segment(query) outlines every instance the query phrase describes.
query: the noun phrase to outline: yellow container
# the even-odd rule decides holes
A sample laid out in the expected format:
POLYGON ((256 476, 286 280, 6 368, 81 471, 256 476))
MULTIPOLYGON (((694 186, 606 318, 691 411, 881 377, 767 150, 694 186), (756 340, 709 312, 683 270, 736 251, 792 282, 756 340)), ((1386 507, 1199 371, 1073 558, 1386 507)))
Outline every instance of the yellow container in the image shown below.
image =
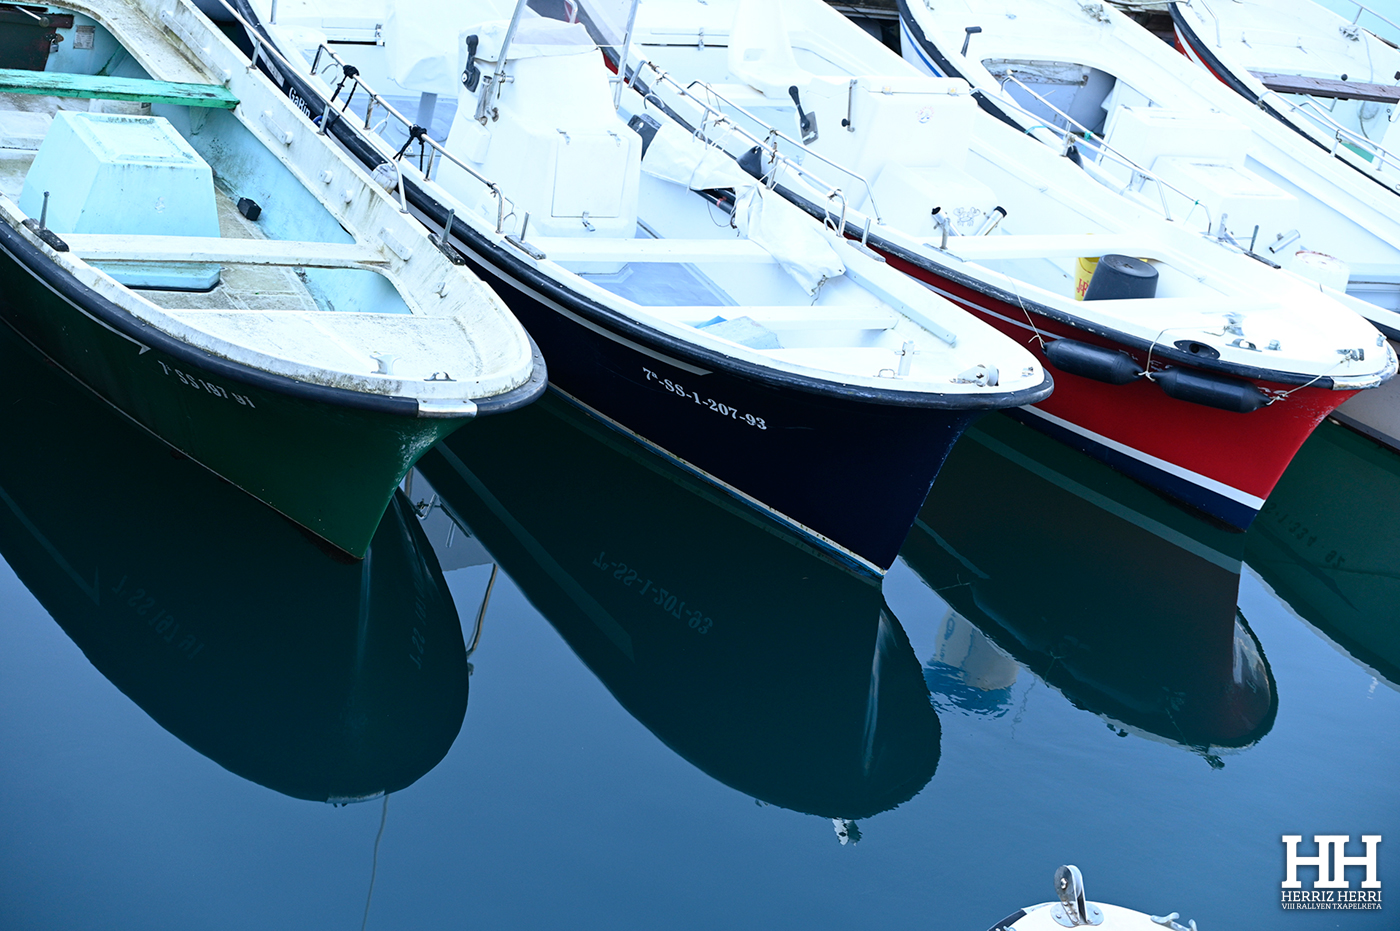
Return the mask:
POLYGON ((1099 261, 1099 257, 1078 257, 1076 264, 1076 274, 1075 299, 1082 301, 1094 272, 1099 261))

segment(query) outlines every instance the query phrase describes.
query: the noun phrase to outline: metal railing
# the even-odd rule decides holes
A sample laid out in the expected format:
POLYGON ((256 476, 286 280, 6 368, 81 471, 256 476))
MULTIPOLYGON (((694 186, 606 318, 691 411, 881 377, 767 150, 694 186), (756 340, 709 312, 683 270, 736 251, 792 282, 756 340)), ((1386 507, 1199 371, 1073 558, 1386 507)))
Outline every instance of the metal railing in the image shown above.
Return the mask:
POLYGON ((1343 125, 1333 118, 1329 112, 1310 97, 1300 101, 1293 101, 1272 90, 1267 90, 1260 97, 1261 107, 1267 99, 1274 101, 1303 117, 1315 121, 1327 135, 1332 137, 1331 153, 1337 156, 1339 147, 1343 145, 1368 151, 1379 163, 1375 169, 1378 173, 1386 164, 1400 169, 1400 159, 1380 144, 1343 125))
MULTIPOLYGON (((1117 193, 1125 193, 1139 177, 1144 183, 1151 181, 1155 185, 1165 219, 1174 220, 1165 193, 1170 190, 1193 205, 1181 221, 1187 222, 1197 206, 1206 214, 1207 227, 1205 233, 1211 236, 1214 226, 1213 218, 1208 207, 1197 198, 1167 181, 1109 145, 1105 139, 1082 125, 1017 78, 1009 69, 1003 78, 1003 90, 1007 82, 1014 83, 1075 128, 1078 132, 1046 123, 1039 123, 1035 128, 1043 128, 1057 134, 1067 144, 1080 139, 1092 143, 1101 160, 1105 156, 1130 170, 1131 174, 1127 182, 1117 193)), ((1016 102, 1009 92, 996 102, 998 106, 1009 106, 1027 117, 1039 120, 1043 117, 1016 102)))
MULTIPOLYGON (((773 152, 777 151, 776 143, 771 142, 775 137, 803 151, 805 156, 810 156, 839 171, 857 181, 865 188, 866 196, 877 222, 883 223, 871 184, 864 176, 845 166, 813 150, 805 143, 788 135, 726 97, 708 83, 697 80, 688 85, 686 89, 700 87, 708 95, 718 99, 740 114, 767 130, 765 141, 773 152)), ((820 180, 816 173, 807 173, 810 178, 820 180)), ((711 112, 718 113, 723 112, 711 108, 711 112)), ((822 182, 826 186, 831 187, 827 182, 822 182)))
MULTIPOLYGON (((359 116, 349 109, 355 93, 362 89, 368 97, 362 130, 385 147, 381 150, 402 174, 398 166, 414 140, 419 142, 420 171, 425 181, 432 181, 435 168, 441 160, 450 162, 488 189, 497 201, 496 233, 503 233, 506 199, 498 184, 480 173, 447 150, 444 144, 432 139, 425 129, 404 115, 360 78, 357 70, 341 59, 337 53, 322 42, 318 47, 311 69, 312 76, 320 76, 322 55, 328 57, 331 62, 325 70, 333 66, 340 69, 343 78, 329 98, 323 99, 324 109, 318 131, 323 135, 327 134, 336 120, 350 116, 358 122, 359 116), (395 119, 408 133, 408 141, 395 152, 382 133, 389 118, 395 119), (387 114, 378 126, 373 125, 373 117, 377 109, 387 114), (348 84, 350 88, 343 99, 339 98, 340 90, 348 84), (422 162, 426 152, 426 163, 422 162)), ((490 86, 484 86, 481 94, 490 93, 490 86)))
POLYGON ((866 188, 870 206, 878 222, 883 223, 869 185, 863 177, 814 152, 798 141, 792 139, 741 108, 736 107, 744 115, 769 131, 767 137, 759 137, 735 122, 731 117, 691 91, 692 87, 699 86, 725 102, 730 102, 699 80, 685 86, 649 60, 643 58, 633 71, 629 85, 646 99, 654 93, 651 85, 638 82, 642 68, 650 68, 657 82, 668 85, 680 96, 692 102, 704 112, 696 136, 733 158, 710 134, 709 126, 725 127, 725 131, 746 140, 765 152, 769 168, 760 179, 771 189, 777 185, 777 170, 779 166, 827 191, 827 201, 839 199, 841 203, 840 218, 835 227, 844 237, 848 202, 843 190, 779 151, 775 137, 789 142, 805 152, 860 181, 866 188))
POLYGON ((1349 1, 1358 8, 1356 15, 1352 20, 1353 25, 1358 24, 1361 16, 1366 13, 1370 14, 1400 32, 1400 25, 1375 10, 1356 0, 1349 1))
MULTIPOLYGON (((306 83, 311 93, 316 95, 322 107, 318 133, 325 136, 335 121, 349 115, 358 120, 358 115, 348 110, 356 91, 363 90, 368 98, 363 130, 374 146, 394 169, 401 210, 408 212, 401 161, 415 138, 420 144, 420 161, 424 151, 429 150, 426 167, 420 170, 426 181, 432 181, 432 173, 439 160, 447 160, 483 185, 497 200, 496 234, 504 234, 506 198, 498 185, 449 152, 442 143, 432 139, 424 128, 416 125, 360 79, 357 69, 348 65, 323 42, 318 48, 306 83), (320 63, 324 52, 341 71, 342 79, 329 97, 323 94, 313 85, 320 72, 320 63), (409 132, 409 141, 397 151, 382 137, 381 131, 389 118, 395 119, 409 132), (371 124, 376 108, 387 115, 377 128, 371 124), (338 110, 335 105, 341 90, 348 84, 350 89, 338 110)), ((303 71, 274 46, 226 0, 219 0, 220 4, 246 32, 253 45, 253 54, 248 60, 248 68, 256 68, 259 55, 295 73, 303 71)))
POLYGON ((781 152, 775 139, 781 139, 822 162, 860 182, 866 189, 869 205, 878 223, 883 223, 870 185, 864 177, 813 151, 798 140, 788 136, 727 99, 704 82, 696 81, 688 85, 682 84, 648 59, 641 59, 633 70, 629 85, 645 98, 653 93, 652 84, 640 81, 639 76, 643 69, 650 69, 655 82, 667 85, 677 94, 700 108, 704 115, 695 134, 725 152, 718 141, 711 136, 710 126, 720 127, 765 151, 769 169, 764 178, 770 189, 777 184, 777 169, 780 165, 797 176, 808 180, 816 187, 827 190, 827 200, 841 200, 841 209, 838 229, 844 236, 847 199, 842 189, 781 152), (697 88, 727 104, 769 132, 763 137, 757 136, 733 120, 730 115, 714 106, 692 88, 697 88))

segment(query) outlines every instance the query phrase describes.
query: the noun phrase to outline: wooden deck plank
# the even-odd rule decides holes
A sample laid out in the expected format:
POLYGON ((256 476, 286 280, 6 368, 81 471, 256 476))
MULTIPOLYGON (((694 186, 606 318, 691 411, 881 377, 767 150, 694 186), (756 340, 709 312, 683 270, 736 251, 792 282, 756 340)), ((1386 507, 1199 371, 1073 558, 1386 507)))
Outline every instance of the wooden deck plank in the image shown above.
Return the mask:
POLYGON ((1270 90, 1282 94, 1298 94, 1333 99, 1351 99, 1392 104, 1400 102, 1400 86, 1368 83, 1258 72, 1250 72, 1270 90))
POLYGON ((63 97, 134 101, 211 108, 234 109, 240 102, 228 89, 218 85, 177 83, 142 79, 5 69, 0 69, 0 93, 48 95, 63 97))

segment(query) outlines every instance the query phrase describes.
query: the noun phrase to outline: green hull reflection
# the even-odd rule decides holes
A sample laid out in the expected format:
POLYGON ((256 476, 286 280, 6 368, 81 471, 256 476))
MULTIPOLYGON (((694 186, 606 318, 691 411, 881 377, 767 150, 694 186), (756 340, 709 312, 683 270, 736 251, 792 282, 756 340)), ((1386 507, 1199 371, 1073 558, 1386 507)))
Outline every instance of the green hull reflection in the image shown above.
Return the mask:
POLYGON ((1400 520, 1400 455, 1333 423, 1324 423, 1300 450, 1246 538, 1246 560, 1294 610, 1352 656, 1395 686, 1400 687, 1400 520))
MULTIPOLYGON (((1243 747, 1258 741, 1272 726, 1277 706, 1274 681, 1260 646, 1236 612, 1243 534, 1207 525, 1128 479, 1004 417, 986 419, 955 449, 901 554, 905 561, 958 612, 1001 648, 1059 690, 1075 705, 1107 718, 1116 728, 1134 731, 1209 755, 1210 748, 1243 747)), ((960 708, 979 710, 964 691, 953 696, 960 708)), ((982 671, 995 665, 968 649, 982 671)), ((1004 675, 989 686, 1006 693, 1004 675)))
POLYGON ((549 398, 527 410, 482 422, 427 455, 418 466, 455 518, 467 526, 623 706, 671 749, 714 778, 763 802, 835 819, 859 819, 893 807, 914 796, 931 779, 939 759, 940 729, 914 654, 876 585, 805 548, 800 542, 648 454, 612 436, 557 399, 549 398))
POLYGON ((0 419, 9 450, 0 460, 0 555, 102 674, 175 737, 232 772, 289 796, 318 801, 350 801, 409 786, 442 759, 460 730, 467 701, 468 671, 460 624, 437 562, 404 496, 394 497, 363 561, 351 560, 135 427, 0 326, 0 361, 12 382, 0 419))
POLYGON ((422 418, 407 414, 329 405, 255 383, 243 383, 156 348, 140 346, 84 315, 48 289, 20 265, 0 255, 0 317, 111 404, 178 449, 354 557, 362 557, 396 487, 424 450, 469 421, 459 418, 422 418))

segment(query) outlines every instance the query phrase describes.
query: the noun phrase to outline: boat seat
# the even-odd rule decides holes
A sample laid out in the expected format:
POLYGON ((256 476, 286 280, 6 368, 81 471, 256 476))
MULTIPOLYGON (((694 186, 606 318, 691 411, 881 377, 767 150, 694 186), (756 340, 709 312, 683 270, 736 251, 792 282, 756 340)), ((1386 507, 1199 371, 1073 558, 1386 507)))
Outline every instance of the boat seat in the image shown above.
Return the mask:
POLYGON ((798 64, 789 40, 781 3, 774 0, 740 0, 731 29, 728 48, 728 69, 733 76, 774 99, 789 99, 788 89, 796 85, 800 90, 809 84, 813 75, 798 64))
POLYGON ((777 260, 760 245, 747 239, 633 239, 554 237, 530 237, 529 244, 543 252, 549 260, 565 264, 598 262, 623 263, 688 263, 725 262, 770 263, 777 260))
POLYGON ((1111 235, 1083 234, 1029 234, 1023 235, 951 236, 948 241, 948 251, 959 257, 970 260, 1099 257, 1108 254, 1143 255, 1143 250, 1126 237, 1111 235))
POLYGON ((816 330, 884 330, 893 328, 902 318, 888 307, 879 305, 826 305, 808 306, 779 305, 775 306, 745 306, 741 307, 689 306, 645 307, 648 314, 667 321, 692 326, 705 325, 719 316, 729 320, 745 316, 761 326, 774 331, 811 329, 816 330))
POLYGON ((39 72, 11 69, 0 69, 0 93, 55 96, 59 97, 130 101, 233 110, 240 101, 225 87, 218 85, 179 83, 142 79, 54 72, 39 72))
POLYGON ((61 234, 73 255, 90 262, 208 263, 329 268, 361 268, 387 265, 387 259, 381 251, 355 243, 332 243, 210 237, 103 234, 61 234))
POLYGON ((996 195, 987 185, 969 173, 950 165, 915 167, 897 163, 885 164, 874 179, 873 192, 883 221, 914 235, 933 235, 936 228, 931 214, 932 208, 939 207, 950 217, 959 233, 975 233, 997 205, 996 195))
MULTIPOLYGON (((191 342, 213 352, 226 352, 229 345, 278 354, 325 370, 363 374, 376 373, 382 357, 392 357, 393 376, 408 379, 423 379, 444 368, 448 359, 471 360, 474 367, 482 357, 479 340, 473 335, 471 322, 460 317, 369 313, 331 314, 290 310, 173 310, 168 315, 192 327, 191 342)), ((466 372, 450 371, 449 375, 460 379, 466 372)))

